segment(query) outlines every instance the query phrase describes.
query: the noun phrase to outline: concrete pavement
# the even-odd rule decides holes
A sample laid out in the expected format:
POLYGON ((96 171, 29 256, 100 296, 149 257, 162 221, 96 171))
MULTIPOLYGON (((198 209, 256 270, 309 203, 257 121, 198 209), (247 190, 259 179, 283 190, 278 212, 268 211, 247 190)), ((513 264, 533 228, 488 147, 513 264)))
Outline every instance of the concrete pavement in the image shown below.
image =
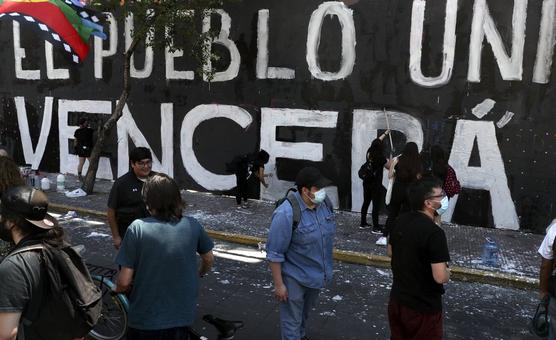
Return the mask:
MULTIPOLYGON (((450 224, 443 224, 448 240, 452 261, 451 266, 454 279, 487 283, 498 285, 535 289, 538 285, 538 271, 540 259, 536 251, 544 236, 521 232, 450 224), (485 237, 489 237, 495 239, 500 249, 500 267, 483 266, 480 259, 485 237)), ((252 245, 265 241, 273 207, 272 202, 250 200, 250 209, 236 209, 234 198, 225 196, 182 190, 187 205, 186 213, 198 219, 214 238, 231 242, 252 245)), ((359 214, 338 210, 337 217, 338 226, 335 247, 335 259, 345 262, 383 267, 389 267, 389 260, 385 255, 385 247, 376 246, 375 242, 378 237, 367 230, 359 230, 359 214)), ((53 191, 48 192, 52 209, 62 212, 70 210, 77 211, 79 215, 103 217, 106 213, 106 205, 112 181, 97 180, 94 194, 77 198, 68 198, 64 194, 53 191)), ((66 188, 70 190, 80 187, 76 177, 69 175, 66 178, 66 188)), ((55 174, 42 174, 49 177, 55 184, 55 174)))

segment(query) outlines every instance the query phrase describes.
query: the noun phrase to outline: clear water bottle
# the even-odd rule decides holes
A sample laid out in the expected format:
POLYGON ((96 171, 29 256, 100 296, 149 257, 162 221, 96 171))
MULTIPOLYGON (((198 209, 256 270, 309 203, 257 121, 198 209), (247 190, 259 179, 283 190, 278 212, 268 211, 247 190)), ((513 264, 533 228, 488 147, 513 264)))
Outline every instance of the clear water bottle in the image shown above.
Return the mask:
POLYGON ((495 241, 495 240, 487 237, 483 247, 482 260, 482 264, 486 266, 496 267, 499 266, 499 250, 498 246, 495 241))
POLYGON ((65 177, 63 174, 59 174, 56 179, 56 191, 60 192, 64 192, 65 190, 65 177))

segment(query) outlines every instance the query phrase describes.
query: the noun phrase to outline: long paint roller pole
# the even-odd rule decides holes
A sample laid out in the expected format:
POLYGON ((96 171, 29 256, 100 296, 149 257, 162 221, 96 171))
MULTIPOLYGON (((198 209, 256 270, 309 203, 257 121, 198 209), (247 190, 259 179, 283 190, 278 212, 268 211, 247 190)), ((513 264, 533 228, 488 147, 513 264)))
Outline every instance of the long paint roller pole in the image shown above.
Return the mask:
POLYGON ((394 149, 392 139, 391 132, 389 124, 388 114, 386 112, 385 108, 383 108, 383 112, 385 116, 387 128, 389 131, 389 133, 388 134, 391 148, 390 153, 391 157, 389 158, 392 158, 394 151, 394 149))

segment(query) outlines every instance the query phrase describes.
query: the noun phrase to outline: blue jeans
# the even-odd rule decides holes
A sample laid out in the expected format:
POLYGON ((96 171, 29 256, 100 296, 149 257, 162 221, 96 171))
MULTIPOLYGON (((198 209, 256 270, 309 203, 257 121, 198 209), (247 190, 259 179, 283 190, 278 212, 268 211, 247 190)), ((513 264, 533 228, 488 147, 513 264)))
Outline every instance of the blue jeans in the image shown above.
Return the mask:
POLYGON ((309 311, 315 306, 320 290, 306 287, 301 285, 294 279, 288 276, 283 276, 283 280, 288 292, 288 298, 286 302, 280 303, 280 315, 282 340, 300 340, 305 334, 306 323, 308 318, 309 311))

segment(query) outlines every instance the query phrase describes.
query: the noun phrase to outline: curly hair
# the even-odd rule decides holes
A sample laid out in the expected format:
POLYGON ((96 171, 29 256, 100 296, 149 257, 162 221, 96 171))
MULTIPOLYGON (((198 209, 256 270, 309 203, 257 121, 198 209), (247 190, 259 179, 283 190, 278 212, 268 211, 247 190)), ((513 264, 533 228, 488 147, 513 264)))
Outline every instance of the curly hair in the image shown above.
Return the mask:
POLYGON ((0 194, 7 190, 8 188, 25 184, 21 176, 19 168, 15 162, 11 158, 0 156, 0 194))

